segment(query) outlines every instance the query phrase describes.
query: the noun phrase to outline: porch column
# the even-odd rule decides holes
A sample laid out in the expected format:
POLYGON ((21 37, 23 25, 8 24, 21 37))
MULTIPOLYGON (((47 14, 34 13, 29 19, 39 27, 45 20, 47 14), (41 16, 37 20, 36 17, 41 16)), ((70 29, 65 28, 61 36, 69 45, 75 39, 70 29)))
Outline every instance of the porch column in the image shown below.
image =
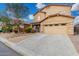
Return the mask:
POLYGON ((41 23, 40 27, 40 31, 42 34, 43 30, 43 25, 41 23))

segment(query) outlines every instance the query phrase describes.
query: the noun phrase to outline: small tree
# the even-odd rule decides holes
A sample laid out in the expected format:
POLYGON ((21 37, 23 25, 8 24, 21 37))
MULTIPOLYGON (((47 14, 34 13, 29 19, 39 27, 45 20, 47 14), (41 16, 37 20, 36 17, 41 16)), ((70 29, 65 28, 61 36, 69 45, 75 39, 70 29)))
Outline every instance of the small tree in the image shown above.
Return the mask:
POLYGON ((0 19, 5 25, 10 24, 11 19, 10 19, 7 17, 4 16, 0 18, 0 19))
POLYGON ((14 13, 16 18, 21 18, 26 17, 29 13, 29 9, 25 4, 21 3, 10 3, 6 4, 7 6, 7 10, 13 13, 14 13))

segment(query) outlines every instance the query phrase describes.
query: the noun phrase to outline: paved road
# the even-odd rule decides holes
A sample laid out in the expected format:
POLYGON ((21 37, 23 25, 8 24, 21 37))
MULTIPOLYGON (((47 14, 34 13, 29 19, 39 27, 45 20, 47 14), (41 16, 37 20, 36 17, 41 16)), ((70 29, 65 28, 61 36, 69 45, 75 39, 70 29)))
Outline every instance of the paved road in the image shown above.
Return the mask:
POLYGON ((38 34, 34 35, 32 37, 26 38, 27 39, 17 44, 15 47, 18 47, 15 49, 21 53, 21 54, 26 55, 33 55, 37 56, 35 55, 49 56, 68 56, 72 55, 70 56, 74 55, 78 55, 72 43, 67 35, 51 35, 41 34, 38 34))
POLYGON ((0 56, 20 56, 20 54, 16 53, 16 52, 5 45, 1 42, 0 43, 0 56))

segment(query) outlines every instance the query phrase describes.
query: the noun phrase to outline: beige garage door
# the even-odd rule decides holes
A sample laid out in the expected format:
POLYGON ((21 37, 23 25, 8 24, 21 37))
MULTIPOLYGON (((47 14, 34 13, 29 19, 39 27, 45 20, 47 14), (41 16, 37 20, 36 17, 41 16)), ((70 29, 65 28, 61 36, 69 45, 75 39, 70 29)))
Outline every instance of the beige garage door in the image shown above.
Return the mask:
POLYGON ((59 24, 58 24, 51 26, 52 25, 48 25, 44 26, 44 33, 53 34, 67 34, 67 26, 66 28, 65 24, 61 25, 59 24))

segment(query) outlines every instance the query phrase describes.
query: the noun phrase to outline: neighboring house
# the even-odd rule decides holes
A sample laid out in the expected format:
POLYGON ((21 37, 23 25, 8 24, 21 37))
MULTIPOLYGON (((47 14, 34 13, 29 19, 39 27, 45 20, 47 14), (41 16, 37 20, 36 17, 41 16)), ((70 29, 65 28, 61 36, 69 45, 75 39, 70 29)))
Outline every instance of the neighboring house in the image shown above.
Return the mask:
POLYGON ((28 26, 32 26, 30 23, 26 22, 21 19, 15 19, 11 21, 10 24, 14 26, 13 31, 24 32, 25 28, 30 27, 28 26), (16 24, 18 25, 19 23, 19 26, 16 26, 16 24), (15 28, 16 27, 16 30, 15 28))
POLYGON ((33 27, 36 27, 36 29, 39 29, 37 30, 43 33, 52 34, 74 34, 73 18, 75 18, 71 16, 71 12, 70 9, 71 11, 71 6, 63 5, 49 5, 45 7, 39 11, 35 14, 34 15, 35 18, 34 19, 33 27))
POLYGON ((19 26, 19 31, 21 32, 25 32, 25 29, 31 26, 32 26, 32 25, 28 23, 25 23, 19 26))

